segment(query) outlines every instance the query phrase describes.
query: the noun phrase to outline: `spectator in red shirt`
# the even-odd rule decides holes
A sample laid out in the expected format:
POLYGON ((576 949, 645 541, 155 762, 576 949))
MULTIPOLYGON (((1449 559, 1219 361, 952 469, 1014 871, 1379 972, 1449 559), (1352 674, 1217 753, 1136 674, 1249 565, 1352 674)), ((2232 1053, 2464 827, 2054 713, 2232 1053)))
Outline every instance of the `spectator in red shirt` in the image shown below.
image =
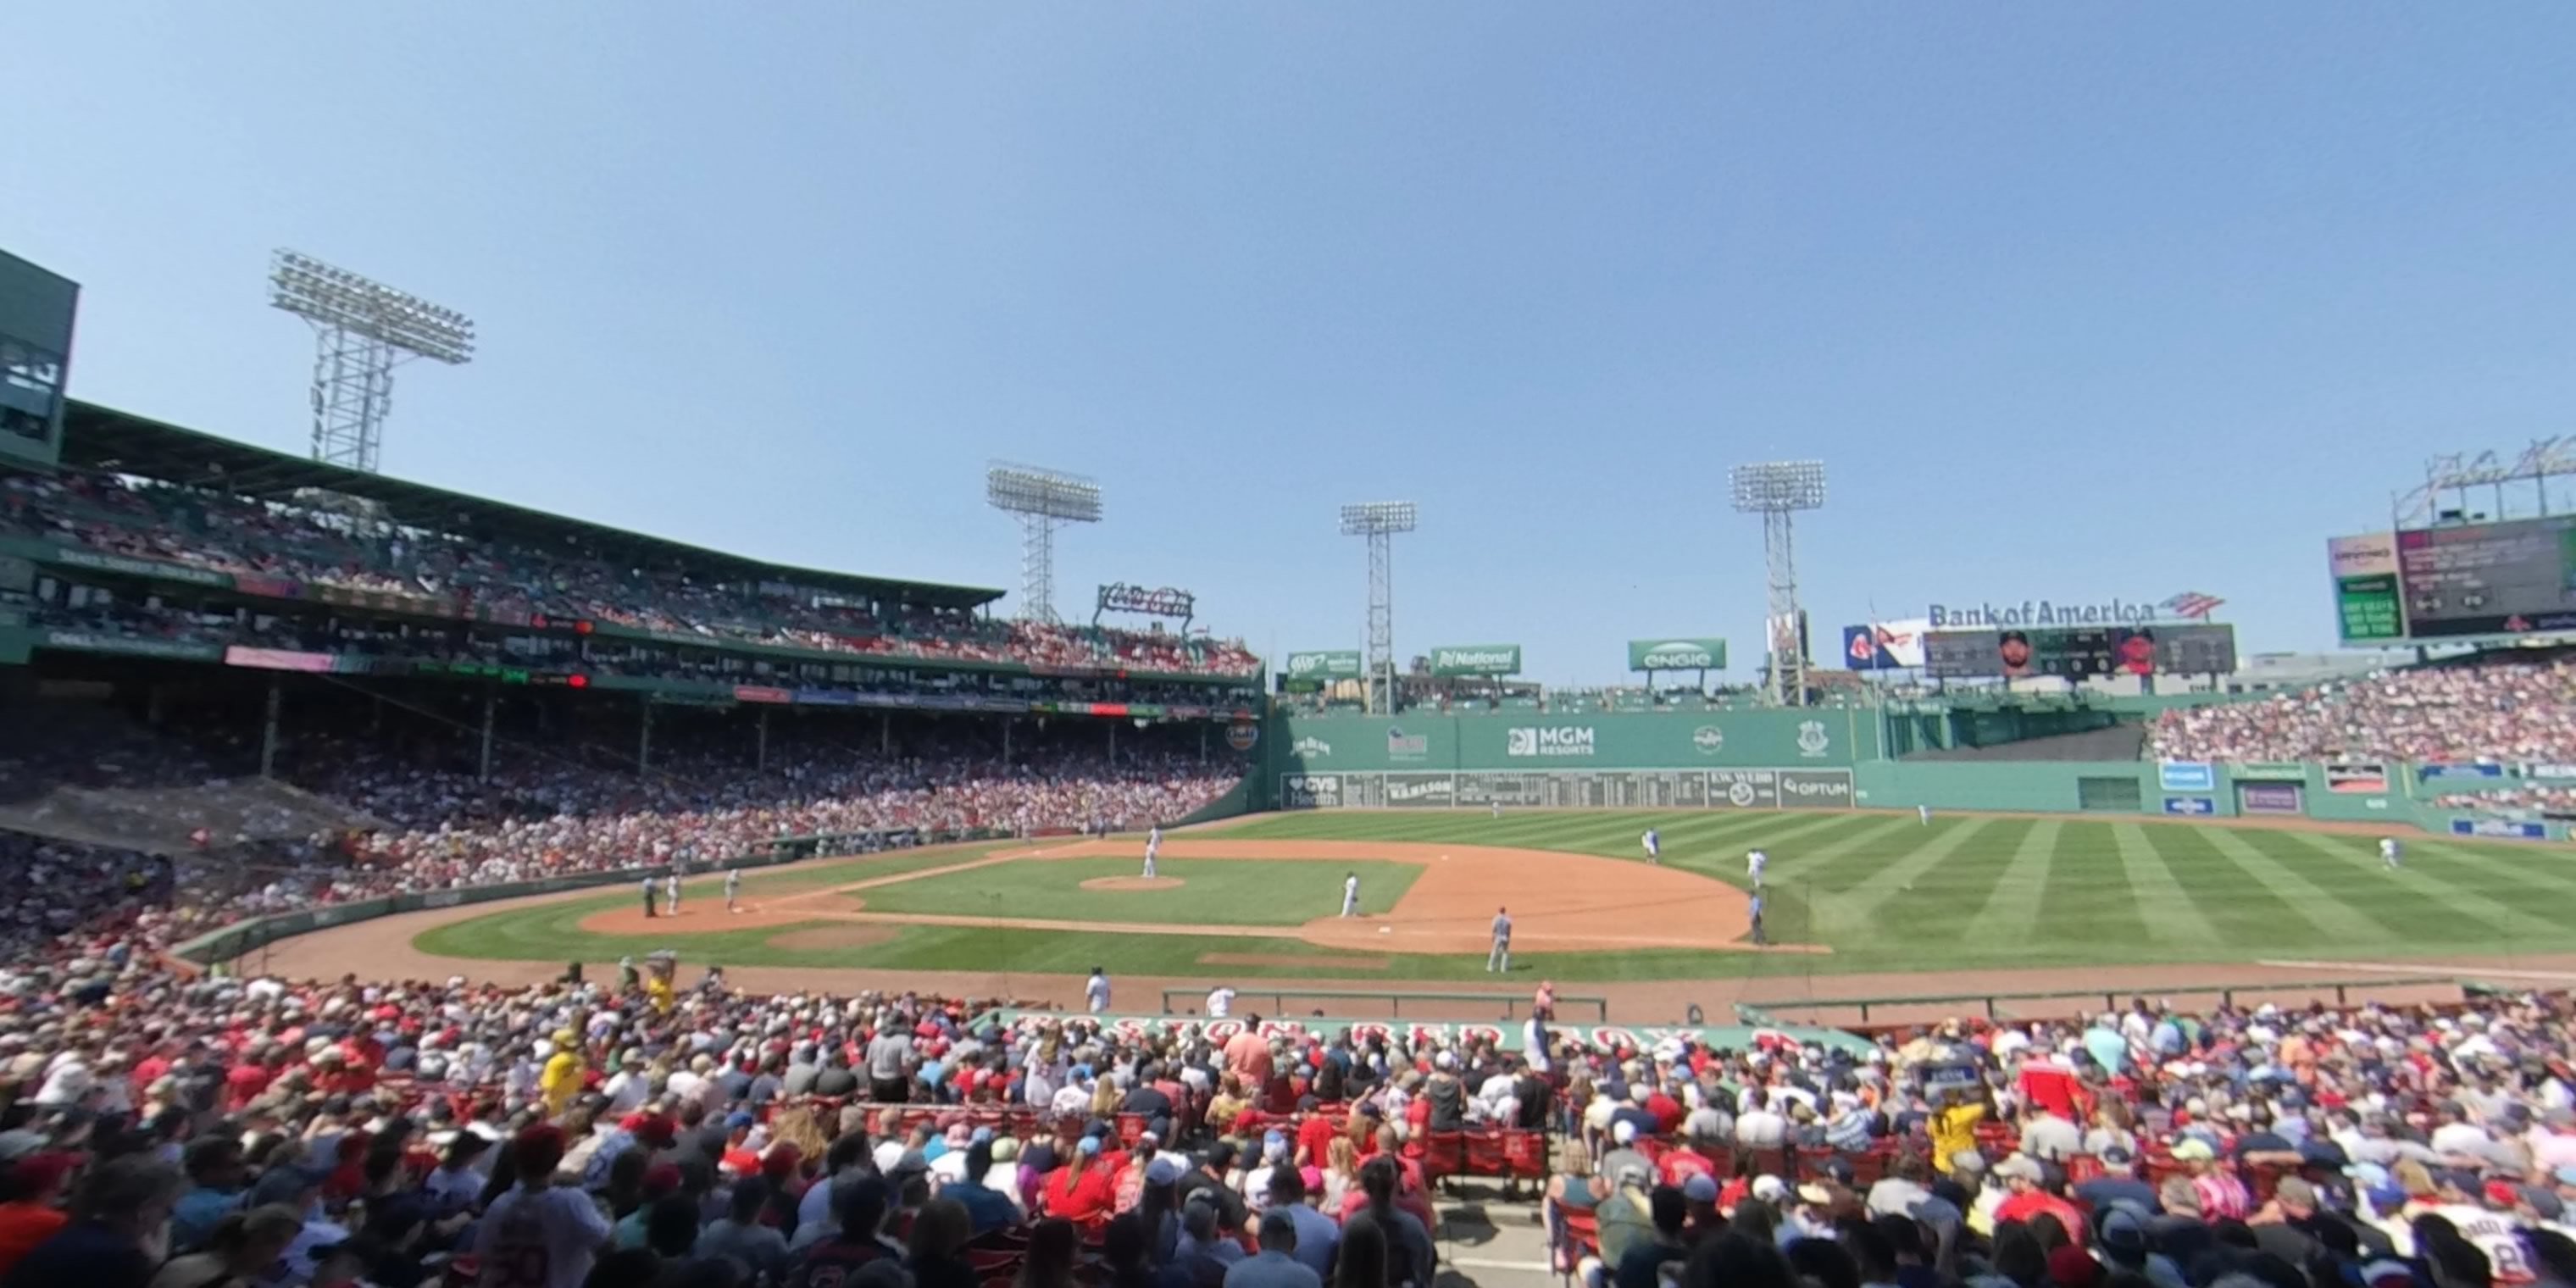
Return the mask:
POLYGON ((1298 1127, 1293 1162, 1300 1167, 1311 1166, 1321 1167, 1325 1162, 1331 1141, 1338 1133, 1332 1122, 1321 1113, 1308 1115, 1298 1127))
POLYGON ((1721 1142, 1692 1137, 1656 1161, 1661 1184, 1680 1187, 1692 1176, 1705 1175, 1713 1178, 1718 1174, 1714 1161, 1725 1147, 1721 1142))
POLYGON ((226 1110, 231 1113, 240 1113, 263 1094, 275 1077, 279 1057, 275 1049, 263 1044, 229 1070, 225 1077, 226 1110))
POLYGON ((1685 1112, 1680 1103, 1659 1084, 1650 1091, 1641 1107, 1656 1119, 1656 1134, 1668 1136, 1678 1130, 1685 1117, 1685 1112))
POLYGON ((2010 1221, 2027 1222, 2042 1214, 2050 1215, 2063 1226, 2069 1239, 2078 1246, 2084 1243, 2087 1227, 2083 1213, 2071 1202, 2047 1188, 2048 1174, 2042 1164, 2026 1155, 2016 1153, 1995 1166, 1995 1175, 2004 1181, 2009 1193, 1993 1214, 1997 1222, 2010 1221))
POLYGON ((1040 1192, 1043 1214, 1071 1221, 1087 1234, 1099 1232, 1112 1217, 1115 1194, 1111 1169, 1102 1162, 1100 1137, 1084 1136, 1075 1147, 1069 1160, 1047 1177, 1040 1192))

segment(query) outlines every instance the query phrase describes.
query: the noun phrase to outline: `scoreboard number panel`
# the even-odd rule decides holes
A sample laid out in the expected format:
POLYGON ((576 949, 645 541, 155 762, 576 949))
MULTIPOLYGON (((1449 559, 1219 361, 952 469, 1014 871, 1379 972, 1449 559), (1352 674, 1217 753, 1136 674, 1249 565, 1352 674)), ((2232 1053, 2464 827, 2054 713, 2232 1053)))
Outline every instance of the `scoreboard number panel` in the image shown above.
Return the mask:
POLYGON ((2051 676, 2076 681, 2117 674, 2226 674, 2236 670, 2237 657, 2232 626, 2198 622, 2126 627, 2069 627, 1989 628, 1932 632, 1925 637, 1925 675, 1932 678, 1981 679, 2051 676))

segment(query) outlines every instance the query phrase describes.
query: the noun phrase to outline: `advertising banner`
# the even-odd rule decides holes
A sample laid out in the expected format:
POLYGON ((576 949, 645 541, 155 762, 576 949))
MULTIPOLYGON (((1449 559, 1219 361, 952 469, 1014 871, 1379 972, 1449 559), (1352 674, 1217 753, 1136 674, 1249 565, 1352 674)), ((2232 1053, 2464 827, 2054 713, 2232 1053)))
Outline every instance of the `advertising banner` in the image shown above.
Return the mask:
POLYGON ((41 641, 43 647, 180 661, 207 662, 220 660, 224 649, 214 645, 103 634, 85 631, 47 630, 41 641))
POLYGON ((50 562, 59 566, 130 575, 150 579, 216 587, 230 586, 233 579, 227 574, 176 563, 111 554, 75 547, 56 547, 49 556, 50 562))
POLYGON ((2503 819, 2472 819, 2461 818, 2450 820, 2450 830, 2455 835, 2488 838, 2543 840, 2547 837, 2546 825, 2540 822, 2503 819))
POLYGON ((1522 666, 1521 646, 1514 644, 1495 645, 1439 646, 1432 649, 1430 655, 1431 674, 1441 677, 1509 676, 1519 674, 1522 666))
MULTIPOLYGON (((1499 1023, 1369 1019, 1265 1019, 1254 1029, 1249 1019, 1157 1015, 1069 1017, 1059 1012, 1002 1010, 1002 1022, 1016 1033, 1051 1031, 1071 1020, 1098 1026, 1102 1032, 1131 1043, 1167 1038, 1185 1045, 1203 1040, 1219 1045, 1247 1031, 1271 1038, 1348 1035, 1361 1042, 1376 1040, 1422 1048, 1434 1043, 1477 1043, 1508 1051, 1519 1051, 1527 1036, 1526 1020, 1499 1023)), ((1707 1047, 1745 1049, 1769 1042, 1816 1045, 1856 1054, 1870 1049, 1865 1040, 1837 1030, 1797 1026, 1628 1026, 1559 1022, 1546 1026, 1555 1044, 1593 1051, 1648 1051, 1668 1042, 1686 1040, 1707 1047)), ((1299 998, 1292 985, 1284 994, 1247 988, 1247 996, 1261 998, 1299 998)))
POLYGON ((2204 796, 2165 796, 2163 800, 2163 810, 2167 815, 2208 816, 2215 813, 2215 803, 2212 798, 2204 796))
POLYGON ((1359 677, 1364 669, 1363 654, 1357 650, 1292 652, 1286 656, 1283 674, 1293 680, 1327 680, 1359 677))
POLYGON ((2406 633, 2396 535, 2388 531, 2329 540, 2330 575, 2334 589, 2340 640, 2346 644, 2380 643, 2402 639, 2406 633))
POLYGON ((2237 780, 2281 780, 2303 782, 2307 779, 2307 767, 2299 762, 2239 762, 2230 764, 2228 768, 2230 776, 2237 780))
POLYGON ((2448 779, 2500 779, 2505 775, 2503 766, 2496 764, 2424 764, 2417 767, 2417 779, 2424 781, 2448 779))
POLYGON ((1673 770, 1292 773, 1279 776, 1279 805, 1286 809, 1460 806, 1476 810, 1493 805, 1539 808, 1850 809, 1855 803, 1854 775, 1849 769, 1755 769, 1747 770, 1673 770))
POLYGON ((1843 657, 1845 668, 1853 671, 1879 671, 1899 669, 1899 665, 1891 654, 1880 646, 1874 629, 1866 625, 1842 627, 1843 657))
POLYGON ((229 666, 259 669, 327 674, 335 671, 335 657, 330 654, 235 646, 225 648, 223 660, 229 666))
POLYGON ((2538 763, 2528 763, 2520 767, 2522 776, 2528 778, 2550 780, 2576 780, 2576 764, 2538 763))
POLYGON ((2165 761, 2159 763, 2159 785, 2163 790, 2171 792, 2205 792, 2215 789, 2215 770, 2209 762, 2165 761))
POLYGON ((1925 618, 1843 627, 1843 653, 1846 669, 1858 671, 1922 668, 1926 665, 1925 644, 1930 629, 1925 618))
POLYGON ((1632 640, 1627 643, 1628 669, 1634 673, 1667 670, 1717 670, 1726 667, 1726 641, 1718 638, 1665 638, 1656 640, 1632 640))
POLYGON ((2282 782, 2249 782, 2238 785, 2238 803, 2240 811, 2247 814, 2299 815, 2304 813, 2303 787, 2297 784, 2282 782))
POLYGON ((2376 762, 2329 762, 2324 767, 2325 783, 2329 791, 2342 794, 2379 794, 2389 790, 2386 765, 2376 762))

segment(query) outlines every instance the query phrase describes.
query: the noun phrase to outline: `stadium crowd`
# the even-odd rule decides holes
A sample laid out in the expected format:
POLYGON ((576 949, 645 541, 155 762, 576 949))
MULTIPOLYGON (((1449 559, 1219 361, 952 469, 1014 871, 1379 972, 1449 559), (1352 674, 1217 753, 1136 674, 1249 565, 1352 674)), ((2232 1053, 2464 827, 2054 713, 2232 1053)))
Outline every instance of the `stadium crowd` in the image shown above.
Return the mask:
MULTIPOLYGON (((572 547, 535 547, 417 530, 374 531, 342 514, 285 507, 225 494, 70 473, 55 477, 13 476, 0 480, 0 534, 52 538, 108 554, 164 561, 231 575, 248 586, 291 596, 300 584, 410 599, 453 616, 589 619, 715 642, 774 643, 837 652, 1081 667, 1118 667, 1216 675, 1251 675, 1258 662, 1238 640, 976 618, 965 611, 889 610, 885 619, 814 593, 716 583, 677 567, 637 570, 572 547)), ((167 617, 160 625, 171 630, 205 625, 167 617)))
POLYGON ((872 994, 755 996, 639 970, 515 989, 448 981, 191 978, 164 965, 129 913, 162 897, 153 874, 59 867, 49 889, 91 901, 21 932, 0 978, 0 1287, 419 1284, 447 1271, 485 1288, 853 1284, 1429 1287, 1435 1272, 1435 1186, 1459 1166, 1455 1135, 1545 1130, 1558 1144, 1511 1169, 1542 1188, 1566 1268, 1601 1286, 2089 1288, 2462 1288, 2576 1279, 2565 1206, 2576 1194, 2576 1030, 2564 996, 2478 997, 2459 1007, 2180 1011, 2144 1000, 2085 1021, 1947 1025, 1859 1042, 1805 1045, 1771 1032, 1729 1049, 1664 1029, 1633 1039, 1524 1021, 1517 1053, 1478 1026, 1315 1030, 1249 1016, 1144 1029, 1071 1018, 988 1019, 985 1000, 872 994))
POLYGON ((2554 653, 2490 653, 2457 663, 2408 668, 2248 701, 2170 710, 2161 716, 2153 729, 2152 752, 2159 759, 2209 761, 2407 761, 2433 763, 2576 762, 2576 659, 2554 653))
MULTIPOLYGON (((473 773, 470 738, 433 722, 415 722, 402 738, 324 725, 291 738, 277 770, 301 792, 236 773, 253 753, 229 724, 197 728, 203 742, 162 734, 87 702, 47 702, 0 708, 0 824, 107 842, 89 852, 0 830, 0 877, 82 861, 188 888, 185 905, 149 914, 156 949, 174 937, 259 913, 400 894, 667 864, 697 873, 768 853, 781 838, 834 835, 849 849, 967 837, 1140 829, 1181 820, 1235 786, 1241 767, 1181 750, 1190 739, 1135 736, 1112 758, 1098 729, 1027 738, 1009 757, 973 738, 928 732, 886 751, 831 742, 832 721, 813 722, 775 738, 763 773, 723 723, 667 740, 649 773, 580 741, 509 748, 486 780, 473 773)), ((53 925, 59 911, 29 904, 15 919, 53 925)))

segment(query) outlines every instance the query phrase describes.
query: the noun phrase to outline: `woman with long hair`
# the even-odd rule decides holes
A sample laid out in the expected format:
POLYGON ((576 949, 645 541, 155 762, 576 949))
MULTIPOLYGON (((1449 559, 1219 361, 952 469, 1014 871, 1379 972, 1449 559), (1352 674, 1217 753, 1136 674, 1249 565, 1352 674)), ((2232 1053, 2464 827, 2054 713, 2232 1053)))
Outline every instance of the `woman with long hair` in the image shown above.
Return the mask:
POLYGON ((1390 1263, 1386 1234, 1377 1222, 1364 1214, 1353 1219, 1344 1227, 1329 1288, 1395 1288, 1388 1278, 1390 1263))
POLYGON ((2114 1097, 2105 1097, 2098 1103, 2093 1116, 2095 1125, 2083 1137, 2083 1153, 2097 1158, 2108 1150, 2116 1148, 2125 1152, 2133 1158, 2138 1154, 2138 1141, 2133 1129, 2133 1122, 2127 1103, 2114 1097))
POLYGON ((1040 1220, 1032 1229, 1024 1263, 1015 1281, 1015 1288, 1075 1288, 1073 1269, 1078 1243, 1077 1230, 1071 1222, 1058 1218, 1040 1220))
POLYGON ((1334 1139, 1327 1149, 1324 1171, 1322 1211, 1337 1218, 1345 1209, 1349 1195, 1359 1191, 1360 1152, 1354 1137, 1345 1135, 1334 1139))
POLYGON ((1085 1135, 1075 1145, 1064 1164, 1048 1175, 1041 1190, 1041 1208, 1046 1215, 1066 1220, 1089 1232, 1103 1227, 1113 1214, 1114 1189, 1099 1156, 1102 1147, 1099 1137, 1085 1135))
POLYGON ((1551 1177, 1541 1203, 1544 1226, 1554 1246, 1565 1242, 1567 1212, 1590 1214, 1608 1194, 1608 1185, 1595 1173, 1591 1152, 1580 1139, 1567 1139, 1560 1149, 1562 1161, 1556 1175, 1551 1177))
POLYGON ((1412 1214, 1397 1206, 1397 1194, 1402 1174, 1395 1158, 1383 1156, 1369 1160, 1360 1173, 1365 1200, 1364 1213, 1386 1231, 1393 1265, 1390 1273, 1421 1288, 1432 1284, 1435 1265, 1428 1227, 1412 1214))
POLYGON ((972 1233, 972 1220, 965 1206, 955 1199, 941 1198, 926 1202, 914 1216, 908 1239, 907 1265, 914 1277, 917 1288, 975 1288, 977 1277, 963 1255, 972 1233))

